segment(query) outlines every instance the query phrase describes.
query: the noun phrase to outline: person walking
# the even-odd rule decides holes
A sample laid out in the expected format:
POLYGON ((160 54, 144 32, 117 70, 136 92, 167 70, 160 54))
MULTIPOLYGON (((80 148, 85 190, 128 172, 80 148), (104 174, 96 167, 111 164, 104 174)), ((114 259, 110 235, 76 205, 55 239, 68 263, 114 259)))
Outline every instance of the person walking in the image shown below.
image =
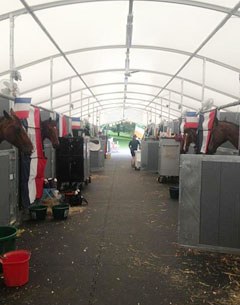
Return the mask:
POLYGON ((132 158, 131 162, 131 166, 134 167, 135 167, 135 151, 139 149, 140 149, 141 145, 140 141, 137 139, 136 135, 133 135, 133 137, 131 141, 129 142, 129 146, 132 158))

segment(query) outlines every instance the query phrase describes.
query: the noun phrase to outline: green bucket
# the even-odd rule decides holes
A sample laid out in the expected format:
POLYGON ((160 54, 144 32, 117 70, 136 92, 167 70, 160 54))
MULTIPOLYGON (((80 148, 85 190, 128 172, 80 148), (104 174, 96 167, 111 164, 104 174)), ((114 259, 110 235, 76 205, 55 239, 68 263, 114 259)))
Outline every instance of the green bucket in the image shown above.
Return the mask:
POLYGON ((30 216, 32 220, 45 220, 47 212, 47 206, 43 205, 33 205, 35 206, 30 206, 29 210, 30 216))
POLYGON ((53 217, 55 220, 64 220, 68 217, 69 211, 69 205, 67 204, 58 204, 60 205, 56 205, 52 207, 52 211, 53 217))
POLYGON ((0 255, 4 254, 7 252, 12 251, 16 249, 16 244, 15 242, 16 238, 17 230, 15 227, 9 226, 0 226, 0 255))

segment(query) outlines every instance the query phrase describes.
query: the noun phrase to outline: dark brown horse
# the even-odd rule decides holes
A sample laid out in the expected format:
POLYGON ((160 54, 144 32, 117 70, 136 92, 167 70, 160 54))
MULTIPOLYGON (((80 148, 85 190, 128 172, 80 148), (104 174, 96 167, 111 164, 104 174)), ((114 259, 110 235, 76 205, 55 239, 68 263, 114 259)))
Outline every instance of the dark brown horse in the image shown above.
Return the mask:
POLYGON ((184 130, 184 134, 181 142, 180 149, 180 153, 183 154, 187 153, 189 149, 190 144, 193 143, 196 145, 197 145, 197 129, 193 128, 188 128, 184 130))
POLYGON ((238 149, 239 134, 239 126, 236 124, 230 122, 224 121, 220 121, 216 118, 215 117, 214 123, 209 142, 207 152, 207 154, 214 154, 219 146, 228 141, 237 149, 238 149))
POLYGON ((22 152, 27 154, 31 154, 33 150, 33 146, 25 130, 22 125, 20 120, 15 114, 12 108, 9 115, 6 111, 3 111, 4 116, 0 118, 0 143, 4 140, 8 141, 10 143, 18 148, 22 152))
POLYGON ((51 141, 53 147, 55 148, 58 146, 59 146, 58 134, 57 125, 56 121, 49 118, 50 119, 41 122, 41 133, 42 141, 47 138, 48 139, 51 141))

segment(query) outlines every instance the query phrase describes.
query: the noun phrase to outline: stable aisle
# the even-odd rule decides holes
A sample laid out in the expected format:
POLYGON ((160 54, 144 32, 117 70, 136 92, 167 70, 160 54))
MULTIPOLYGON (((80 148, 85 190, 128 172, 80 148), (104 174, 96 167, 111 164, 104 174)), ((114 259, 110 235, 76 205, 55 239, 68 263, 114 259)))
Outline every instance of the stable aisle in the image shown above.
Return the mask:
POLYGON ((160 305, 170 304, 181 305, 185 304, 183 291, 176 288, 178 284, 173 271, 177 267, 176 246, 176 235, 178 202, 169 198, 168 185, 158 184, 157 179, 157 174, 143 171, 136 171, 130 167, 130 155, 115 153, 110 160, 105 160, 105 170, 92 174, 92 183, 84 187, 83 194, 90 204, 64 221, 55 222, 48 218, 43 222, 27 222, 22 226, 25 231, 17 241, 18 248, 23 248, 32 250, 30 280, 26 286, 19 288, 8 289, 1 283, 0 290, 1 298, 0 303, 6 305, 16 304, 20 305, 31 304, 38 305, 42 304, 77 305, 160 305))

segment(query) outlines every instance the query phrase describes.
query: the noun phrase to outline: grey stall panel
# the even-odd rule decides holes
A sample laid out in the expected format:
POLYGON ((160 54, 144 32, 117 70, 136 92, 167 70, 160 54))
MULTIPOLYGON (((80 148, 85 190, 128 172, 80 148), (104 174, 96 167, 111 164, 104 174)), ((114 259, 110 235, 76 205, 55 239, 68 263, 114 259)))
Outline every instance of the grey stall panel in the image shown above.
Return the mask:
POLYGON ((191 245, 193 246, 199 243, 200 209, 201 180, 201 177, 199 169, 201 168, 201 155, 180 155, 180 165, 179 188, 180 191, 179 196, 179 206, 178 229, 178 239, 180 244, 185 245, 191 245))
POLYGON ((174 140, 176 139, 161 138, 159 142, 158 161, 158 172, 160 176, 179 176, 179 168, 180 148, 180 143, 176 141, 174 140))
POLYGON ((221 163, 221 192, 219 216, 219 245, 226 247, 240 248, 240 200, 240 179, 239 181, 240 173, 240 164, 233 164, 221 163))
POLYGON ((238 178, 240 174, 240 165, 236 163, 214 162, 203 162, 202 167, 202 174, 201 219, 201 226, 200 243, 231 248, 240 248, 240 232, 239 228, 240 224, 240 183, 238 178), (207 180, 203 178, 207 176, 207 180))
POLYGON ((150 171, 157 172, 158 170, 158 145, 159 145, 158 141, 148 140, 146 141, 142 141, 141 146, 141 169, 144 169, 150 171))
POLYGON ((4 225, 8 224, 9 220, 9 212, 10 208, 9 201, 9 158, 6 154, 5 156, 0 156, 0 164, 1 168, 0 175, 1 193, 0 208, 0 225, 4 225))
POLYGON ((181 155, 180 162, 180 185, 179 208, 179 221, 178 240, 181 245, 197 247, 203 249, 233 253, 239 253, 240 249, 240 162, 239 156, 228 156, 186 155, 181 155))
POLYGON ((45 156, 47 159, 46 167, 45 168, 44 177, 47 178, 52 178, 56 177, 55 160, 55 148, 54 150, 51 143, 49 140, 45 140, 44 143, 44 152, 45 156))
MULTIPOLYGON (((8 113, 10 109, 10 103, 8 99, 1 97, 0 98, 0 116, 3 116, 3 110, 7 111, 8 113)), ((12 147, 12 146, 9 142, 5 141, 4 140, 1 144, 0 142, 0 150, 2 150, 11 149, 12 147)))
POLYGON ((218 162, 211 162, 207 161, 202 163, 201 184, 201 198, 200 209, 201 213, 200 218, 200 243, 205 244, 213 245, 217 246, 219 244, 218 229, 219 215, 220 193, 220 188, 221 170, 218 162))
POLYGON ((0 225, 7 225, 15 223, 17 219, 18 194, 18 180, 17 163, 17 159, 15 150, 5 150, 0 152, 0 169, 1 167, 0 176, 1 193, 0 208, 0 225))

